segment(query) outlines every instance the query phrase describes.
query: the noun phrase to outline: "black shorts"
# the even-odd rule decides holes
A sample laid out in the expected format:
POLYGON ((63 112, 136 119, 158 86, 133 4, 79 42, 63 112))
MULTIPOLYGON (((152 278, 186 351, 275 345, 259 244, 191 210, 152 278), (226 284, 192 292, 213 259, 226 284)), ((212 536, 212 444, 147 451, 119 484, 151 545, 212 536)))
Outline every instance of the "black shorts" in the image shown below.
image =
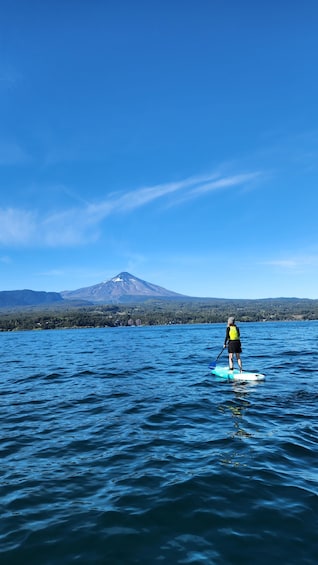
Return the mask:
POLYGON ((240 340, 230 340, 228 343, 228 352, 231 353, 240 353, 242 352, 240 340))

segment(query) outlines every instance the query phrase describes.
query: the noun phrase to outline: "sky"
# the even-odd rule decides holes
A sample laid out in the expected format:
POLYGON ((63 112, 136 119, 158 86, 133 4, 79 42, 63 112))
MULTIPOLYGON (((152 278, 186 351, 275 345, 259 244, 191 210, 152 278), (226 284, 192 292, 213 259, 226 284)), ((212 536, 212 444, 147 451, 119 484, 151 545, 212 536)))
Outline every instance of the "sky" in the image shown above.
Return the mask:
POLYGON ((46 291, 73 290, 103 282, 124 271, 178 293, 199 297, 242 298, 295 297, 318 298, 318 36, 318 2, 309 0, 111 0, 4 0, 1 4, 0 45, 0 290, 28 289, 46 291))

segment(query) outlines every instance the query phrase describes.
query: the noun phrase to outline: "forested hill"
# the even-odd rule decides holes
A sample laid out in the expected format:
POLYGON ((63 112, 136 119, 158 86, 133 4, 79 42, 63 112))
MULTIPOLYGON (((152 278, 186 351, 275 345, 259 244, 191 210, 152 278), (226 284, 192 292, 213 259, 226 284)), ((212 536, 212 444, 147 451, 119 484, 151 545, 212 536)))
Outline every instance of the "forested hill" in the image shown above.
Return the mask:
POLYGON ((54 304, 57 302, 63 302, 63 298, 59 293, 55 292, 36 291, 26 289, 22 290, 0 291, 0 308, 22 307, 27 306, 34 306, 48 304, 54 304))
POLYGON ((93 327, 107 327, 175 324, 224 323, 230 315, 235 316, 238 322, 302 320, 318 320, 318 300, 291 298, 277 298, 276 299, 246 300, 214 299, 174 300, 151 300, 142 303, 120 304, 115 305, 105 304, 80 306, 58 301, 54 304, 43 305, 35 307, 0 309, 0 331, 93 327))

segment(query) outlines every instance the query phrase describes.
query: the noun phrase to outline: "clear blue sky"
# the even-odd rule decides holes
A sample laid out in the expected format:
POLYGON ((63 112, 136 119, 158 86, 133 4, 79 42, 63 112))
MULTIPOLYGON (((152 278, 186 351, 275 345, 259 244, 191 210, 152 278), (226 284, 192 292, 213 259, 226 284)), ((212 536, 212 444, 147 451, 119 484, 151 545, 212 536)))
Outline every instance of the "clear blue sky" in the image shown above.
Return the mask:
POLYGON ((29 289, 51 291, 72 290, 104 281, 123 271, 180 293, 195 296, 238 298, 253 298, 289 296, 318 298, 318 69, 318 3, 314 0, 115 0, 13 0, 2 2, 0 24, 0 276, 0 290, 29 289))

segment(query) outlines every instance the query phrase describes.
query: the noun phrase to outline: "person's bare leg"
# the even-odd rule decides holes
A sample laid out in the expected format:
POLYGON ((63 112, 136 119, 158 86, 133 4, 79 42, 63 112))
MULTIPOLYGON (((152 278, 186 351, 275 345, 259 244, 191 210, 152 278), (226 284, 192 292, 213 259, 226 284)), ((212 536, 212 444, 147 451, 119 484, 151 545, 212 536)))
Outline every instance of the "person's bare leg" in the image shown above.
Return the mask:
POLYGON ((243 369, 242 368, 242 361, 240 355, 240 353, 237 353, 236 355, 238 364, 240 371, 241 373, 243 369))
POLYGON ((229 369, 232 370, 234 369, 233 360, 233 353, 229 353, 229 369))

